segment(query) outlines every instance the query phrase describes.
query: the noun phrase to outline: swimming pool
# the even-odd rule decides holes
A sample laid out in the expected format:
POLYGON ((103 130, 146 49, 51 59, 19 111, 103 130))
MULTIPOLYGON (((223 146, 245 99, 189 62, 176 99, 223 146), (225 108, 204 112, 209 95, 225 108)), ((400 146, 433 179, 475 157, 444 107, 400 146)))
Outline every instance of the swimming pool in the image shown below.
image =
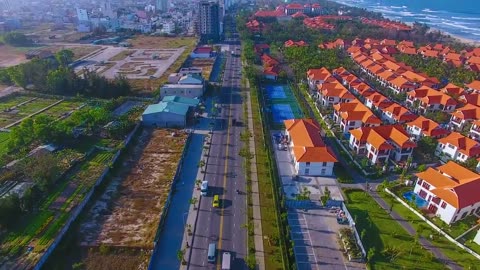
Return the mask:
POLYGON ((416 194, 412 191, 408 191, 403 194, 403 197, 407 200, 412 202, 415 197, 415 203, 418 208, 423 208, 428 206, 428 201, 425 200, 416 194))

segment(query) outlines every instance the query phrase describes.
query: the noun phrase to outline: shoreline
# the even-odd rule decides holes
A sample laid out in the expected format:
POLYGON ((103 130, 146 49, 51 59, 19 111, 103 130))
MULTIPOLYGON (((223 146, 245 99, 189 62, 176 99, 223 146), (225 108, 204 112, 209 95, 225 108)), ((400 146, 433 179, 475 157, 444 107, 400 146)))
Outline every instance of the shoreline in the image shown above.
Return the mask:
MULTIPOLYGON (((425 24, 430 28, 429 32, 435 31, 439 31, 441 33, 446 36, 450 36, 454 41, 465 44, 471 46, 479 47, 480 45, 480 40, 477 40, 463 37, 457 34, 454 34, 444 30, 436 28, 437 27, 432 27, 432 25, 428 23, 425 24)), ((361 7, 362 6, 349 5, 342 3, 338 2, 335 0, 329 0, 346 7, 350 7, 361 8, 371 12, 374 12, 381 13, 384 18, 391 20, 400 22, 410 26, 414 24, 411 22, 407 22, 400 20, 396 18, 391 18, 386 14, 382 12, 378 12, 373 10, 369 8, 361 7)))

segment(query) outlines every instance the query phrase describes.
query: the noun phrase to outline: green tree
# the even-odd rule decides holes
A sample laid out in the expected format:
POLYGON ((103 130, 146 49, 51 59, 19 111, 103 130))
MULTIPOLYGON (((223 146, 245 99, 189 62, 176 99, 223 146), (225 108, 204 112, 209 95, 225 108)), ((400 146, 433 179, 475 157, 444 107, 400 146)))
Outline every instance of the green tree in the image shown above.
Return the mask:
POLYGON ((12 46, 27 46, 32 45, 33 41, 30 39, 24 34, 17 32, 9 32, 5 34, 4 33, 3 38, 4 42, 12 46))
POLYGON ((66 49, 62 49, 64 50, 61 50, 56 53, 55 54, 55 58, 60 65, 65 66, 73 62, 74 53, 70 50, 66 49))
POLYGON ((44 191, 48 190, 54 182, 61 174, 61 168, 60 161, 55 154, 49 153, 37 155, 22 160, 22 162, 19 166, 23 169, 24 173, 27 177, 31 178, 40 189, 44 191))

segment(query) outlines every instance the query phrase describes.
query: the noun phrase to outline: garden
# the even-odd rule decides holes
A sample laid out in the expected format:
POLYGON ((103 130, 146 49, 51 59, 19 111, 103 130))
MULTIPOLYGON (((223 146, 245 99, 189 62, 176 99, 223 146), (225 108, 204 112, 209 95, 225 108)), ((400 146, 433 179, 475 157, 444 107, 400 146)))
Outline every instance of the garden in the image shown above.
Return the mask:
POLYGON ((100 150, 96 150, 82 161, 78 161, 81 154, 75 152, 71 152, 63 157, 62 162, 66 162, 65 166, 58 173, 63 176, 55 182, 55 188, 50 191, 49 195, 40 200, 38 209, 21 218, 17 225, 13 227, 4 234, 1 241, 1 254, 4 255, 5 260, 0 260, 0 266, 5 266, 20 260, 33 265, 41 254, 49 246, 65 223, 74 209, 83 199, 93 186, 98 178, 109 165, 113 156, 112 152, 100 150), (73 164, 73 168, 68 166, 73 164))
POLYGON ((367 252, 367 258, 370 269, 423 269, 427 270, 438 269, 447 269, 444 265, 436 259, 432 253, 424 249, 419 243, 419 239, 410 235, 394 220, 390 216, 388 212, 383 209, 371 198, 369 194, 362 190, 350 189, 345 189, 346 203, 348 209, 355 221, 357 229, 360 233, 360 237, 364 245, 367 252), (430 263, 424 265, 425 260, 430 263))
MULTIPOLYGON (((383 191, 379 193, 390 206, 392 210, 398 213, 403 219, 407 220, 416 231, 419 236, 429 239, 433 245, 443 252, 443 254, 458 264, 464 269, 476 269, 475 267, 478 263, 477 259, 465 251, 458 247, 441 235, 435 231, 419 217, 406 207, 396 200, 390 195, 383 191)), ((459 229, 466 225, 453 225, 451 231, 446 233, 457 235, 459 235, 459 229)))

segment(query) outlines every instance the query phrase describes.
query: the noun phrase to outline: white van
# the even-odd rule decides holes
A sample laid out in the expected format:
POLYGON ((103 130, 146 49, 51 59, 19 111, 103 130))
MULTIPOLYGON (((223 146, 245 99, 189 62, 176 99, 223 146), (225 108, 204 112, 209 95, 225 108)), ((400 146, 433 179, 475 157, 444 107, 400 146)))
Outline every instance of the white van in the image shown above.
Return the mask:
POLYGON ((231 268, 230 269, 231 259, 231 254, 229 252, 225 252, 223 253, 222 262, 222 270, 230 270, 231 268))
POLYGON ((208 249, 208 255, 207 259, 209 263, 215 263, 216 259, 215 257, 216 249, 216 244, 214 243, 210 243, 208 249))
POLYGON ((201 194, 201 196, 207 196, 208 192, 208 181, 203 181, 200 188, 201 194))

